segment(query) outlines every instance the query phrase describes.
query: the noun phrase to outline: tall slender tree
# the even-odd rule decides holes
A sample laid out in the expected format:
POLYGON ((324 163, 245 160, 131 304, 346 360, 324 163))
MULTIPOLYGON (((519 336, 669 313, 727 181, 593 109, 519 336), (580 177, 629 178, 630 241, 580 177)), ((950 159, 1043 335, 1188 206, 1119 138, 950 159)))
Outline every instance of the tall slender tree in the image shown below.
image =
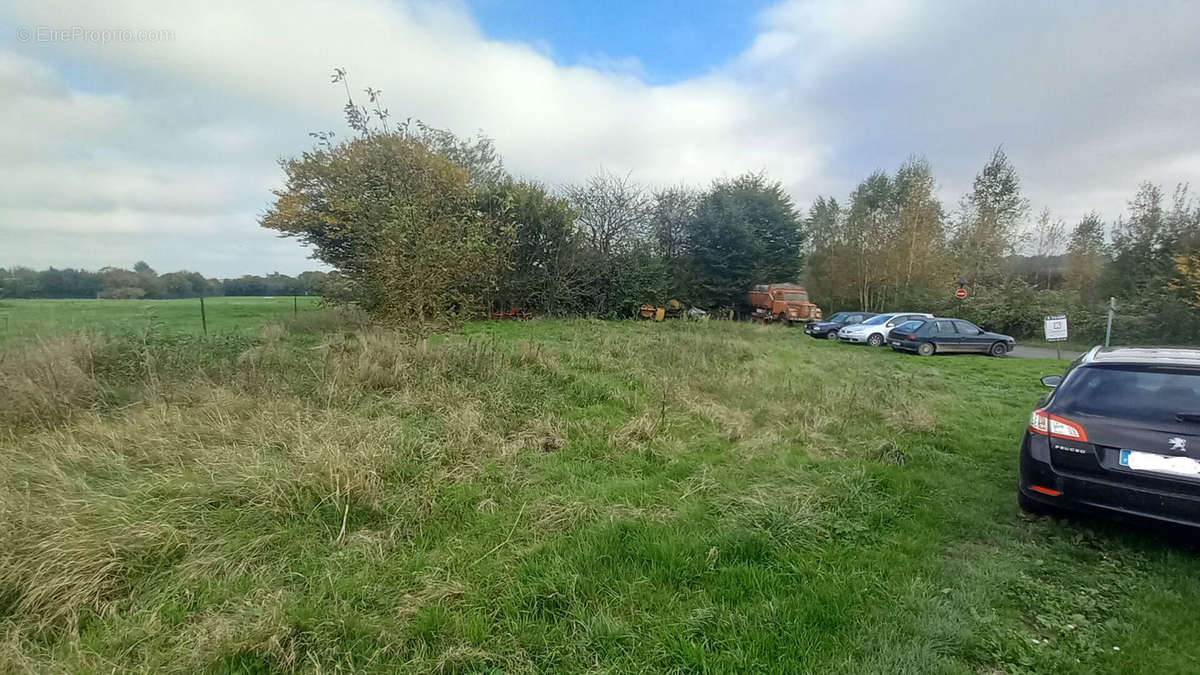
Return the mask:
POLYGON ((1096 297, 1095 285, 1099 281, 1107 252, 1104 230, 1104 224, 1097 213, 1093 212, 1084 216, 1072 231, 1067 247, 1066 285, 1070 288, 1076 290, 1088 298, 1096 297))
POLYGON ((1114 226, 1112 234, 1112 263, 1105 270, 1103 286, 1106 294, 1117 296, 1143 295, 1147 292, 1157 290, 1171 273, 1173 265, 1169 255, 1169 240, 1163 191, 1156 185, 1145 181, 1128 204, 1128 217, 1121 217, 1114 226))
POLYGON ((855 290, 859 307, 865 310, 880 309, 886 301, 886 293, 883 287, 889 277, 886 268, 881 262, 895 236, 898 206, 895 184, 886 172, 876 171, 858 185, 851 194, 846 219, 847 263, 852 271, 855 290))
POLYGON ((972 189, 962 200, 958 225, 953 244, 957 254, 959 267, 973 283, 998 284, 1006 275, 1005 258, 1016 251, 1022 222, 1028 214, 1029 206, 1027 200, 1022 196, 1019 175, 1000 146, 975 178, 972 189))
POLYGON ((1033 280, 1035 285, 1045 289, 1051 288, 1052 283, 1052 259, 1062 253, 1062 249, 1067 239, 1065 222, 1052 218, 1049 208, 1044 208, 1040 213, 1028 238, 1030 249, 1034 258, 1033 280))
POLYGON ((899 294, 903 297, 911 296, 917 288, 925 288, 936 284, 939 277, 945 276, 943 261, 944 227, 943 222, 944 214, 942 206, 936 195, 937 184, 928 161, 923 158, 910 158, 897 171, 894 181, 897 205, 897 220, 894 240, 888 249, 894 282, 899 288, 899 294))

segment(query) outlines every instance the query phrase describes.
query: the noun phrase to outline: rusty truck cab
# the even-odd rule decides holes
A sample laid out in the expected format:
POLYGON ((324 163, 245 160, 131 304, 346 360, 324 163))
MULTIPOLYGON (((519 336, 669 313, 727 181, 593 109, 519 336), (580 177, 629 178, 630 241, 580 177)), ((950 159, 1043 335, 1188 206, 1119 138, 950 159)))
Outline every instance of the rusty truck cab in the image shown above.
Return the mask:
POLYGON ((776 320, 790 323, 814 321, 822 318, 821 310, 810 301, 805 287, 797 284, 772 284, 755 286, 749 294, 750 303, 754 309, 754 317, 766 320, 776 320))

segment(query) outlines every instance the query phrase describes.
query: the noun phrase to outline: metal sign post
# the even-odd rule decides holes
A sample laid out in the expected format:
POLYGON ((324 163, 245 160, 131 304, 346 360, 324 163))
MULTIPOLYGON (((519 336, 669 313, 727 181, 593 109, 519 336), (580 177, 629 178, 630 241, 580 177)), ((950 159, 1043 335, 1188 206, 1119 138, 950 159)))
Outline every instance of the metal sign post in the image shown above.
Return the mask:
POLYGON ((1111 331, 1115 307, 1116 307, 1116 297, 1110 297, 1110 303, 1108 311, 1106 332, 1105 347, 1109 347, 1110 345, 1111 331))

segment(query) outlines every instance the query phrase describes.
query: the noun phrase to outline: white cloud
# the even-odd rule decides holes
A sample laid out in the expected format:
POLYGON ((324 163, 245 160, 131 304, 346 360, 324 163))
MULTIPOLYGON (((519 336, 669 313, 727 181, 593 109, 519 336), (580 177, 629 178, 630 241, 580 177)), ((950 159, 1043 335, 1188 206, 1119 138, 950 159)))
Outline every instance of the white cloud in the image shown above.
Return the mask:
POLYGON ((1035 208, 1046 206, 1071 221, 1093 208, 1112 220, 1142 179, 1172 184, 1197 178, 1196 173, 1177 172, 1182 158, 1200 143, 1200 126, 1186 122, 1200 106, 1200 42, 1192 36, 1200 20, 1200 5, 1193 3, 924 3, 879 1, 859 3, 789 2, 765 13, 763 33, 739 64, 747 73, 766 72, 806 111, 806 118, 833 142, 823 173, 849 183, 873 168, 893 168, 909 153, 926 154, 944 184, 943 197, 952 206, 994 146, 1002 144, 1018 167, 1035 208))
POLYGON ((586 55, 579 58, 579 65, 595 70, 601 73, 630 77, 639 80, 644 79, 646 74, 645 67, 641 60, 635 56, 615 57, 602 53, 586 55))
POLYGON ((281 177, 275 159, 307 148, 309 130, 339 129, 343 92, 328 82, 333 66, 347 67, 355 90, 378 87, 395 116, 412 116, 468 134, 480 128, 495 139, 511 171, 555 184, 579 179, 602 167, 654 183, 699 182, 758 169, 784 181, 802 206, 820 191, 841 196, 873 168, 893 168, 910 153, 926 153, 944 184, 943 196, 951 206, 995 145, 1005 143, 1034 202, 1070 219, 1093 208, 1113 218, 1142 178, 1168 183, 1196 178, 1200 129, 1190 121, 1200 102, 1200 50, 1188 32, 1200 23, 1200 4, 1079 6, 824 0, 782 3, 759 16, 759 34, 740 57, 703 75, 669 85, 648 86, 636 55, 598 56, 575 67, 555 64, 550 47, 488 40, 462 6, 430 2, 220 2, 81 4, 46 0, 11 3, 0 21, 19 26, 168 29, 174 40, 100 45, 84 41, 0 46, 0 264, 100 266, 147 258, 159 271, 185 267, 220 275, 312 268, 298 244, 276 239, 255 224, 281 177))

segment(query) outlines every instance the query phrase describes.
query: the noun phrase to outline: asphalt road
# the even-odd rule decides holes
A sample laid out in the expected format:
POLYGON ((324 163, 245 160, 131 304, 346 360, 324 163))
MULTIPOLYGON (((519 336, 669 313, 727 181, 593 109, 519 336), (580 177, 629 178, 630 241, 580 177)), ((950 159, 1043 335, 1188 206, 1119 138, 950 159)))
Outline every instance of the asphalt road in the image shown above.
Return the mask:
MULTIPOLYGON (((1035 347, 1025 346, 1018 344, 1009 355, 1021 358, 1048 358, 1053 359, 1058 357, 1055 349, 1051 348, 1035 347)), ((1079 356, 1082 352, 1067 349, 1061 350, 1061 358, 1065 360, 1071 360, 1079 356)))

